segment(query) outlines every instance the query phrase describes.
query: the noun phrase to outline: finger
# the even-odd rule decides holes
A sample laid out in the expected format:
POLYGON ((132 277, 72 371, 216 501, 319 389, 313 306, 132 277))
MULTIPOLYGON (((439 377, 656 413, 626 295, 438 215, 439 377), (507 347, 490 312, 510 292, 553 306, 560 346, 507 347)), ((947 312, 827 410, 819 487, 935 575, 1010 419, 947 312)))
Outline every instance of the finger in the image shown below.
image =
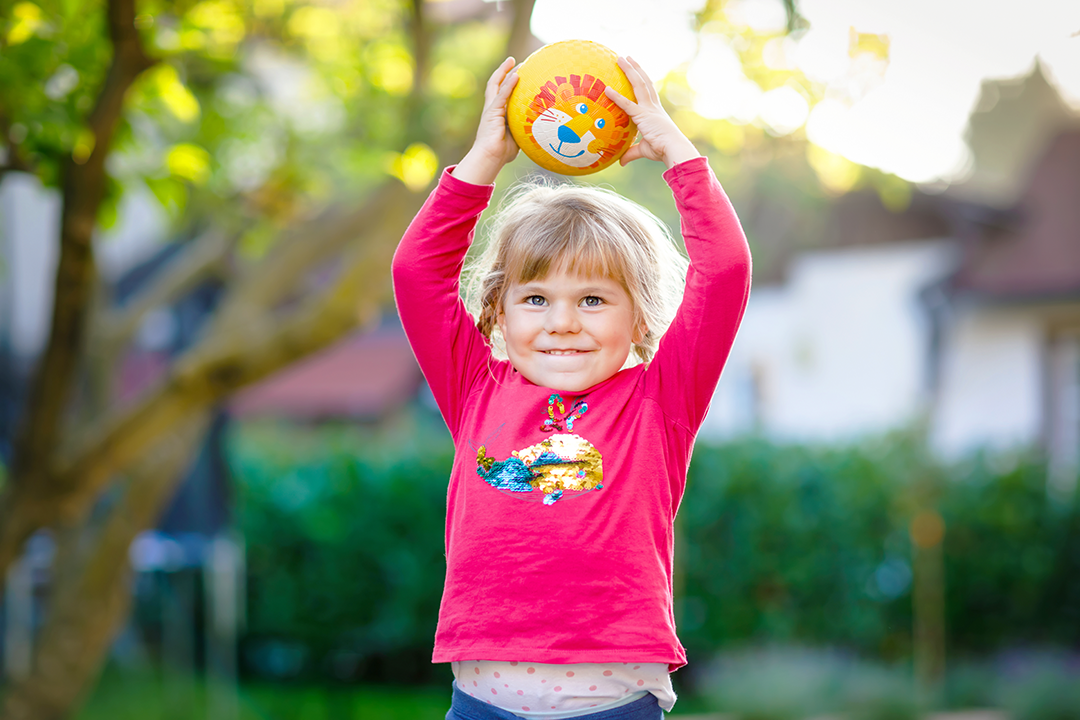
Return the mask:
POLYGON ((497 95, 501 84, 503 80, 515 63, 515 59, 511 56, 506 58, 492 74, 487 83, 485 90, 485 98, 489 100, 497 95))
POLYGON ((499 90, 496 96, 496 100, 501 107, 505 105, 518 81, 519 77, 516 71, 506 76, 500 85, 499 90))
POLYGON ((610 86, 606 86, 604 91, 606 96, 610 99, 621 109, 628 114, 632 115, 636 112, 638 108, 637 104, 610 86))
POLYGON ((629 57, 620 57, 616 60, 630 82, 639 103, 651 99, 648 91, 648 87, 638 68, 631 63, 629 57))
POLYGON ((627 65, 631 67, 636 75, 640 84, 641 90, 635 85, 635 93, 640 94, 642 89, 646 97, 659 105, 659 97, 655 85, 642 66, 636 60, 628 56, 625 59, 627 65))

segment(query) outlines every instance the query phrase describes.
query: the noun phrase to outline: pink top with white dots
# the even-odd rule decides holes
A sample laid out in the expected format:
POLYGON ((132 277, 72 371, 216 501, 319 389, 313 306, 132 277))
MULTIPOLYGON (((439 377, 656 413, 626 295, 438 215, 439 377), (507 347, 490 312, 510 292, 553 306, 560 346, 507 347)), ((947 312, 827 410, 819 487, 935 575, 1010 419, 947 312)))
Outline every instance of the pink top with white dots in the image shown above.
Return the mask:
POLYGON ((526 718, 567 718, 613 708, 651 693, 656 696, 661 708, 666 711, 671 709, 676 700, 666 663, 614 663, 548 664, 525 662, 485 661, 451 662, 458 688, 469 695, 526 718))

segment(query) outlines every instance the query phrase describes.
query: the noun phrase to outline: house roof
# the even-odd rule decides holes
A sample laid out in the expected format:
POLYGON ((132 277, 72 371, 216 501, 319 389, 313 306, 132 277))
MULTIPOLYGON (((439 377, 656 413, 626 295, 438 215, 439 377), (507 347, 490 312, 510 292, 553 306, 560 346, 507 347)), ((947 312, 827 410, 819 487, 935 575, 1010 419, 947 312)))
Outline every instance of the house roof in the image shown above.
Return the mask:
POLYGON ((423 378, 401 327, 388 323, 376 330, 355 335, 266 379, 234 396, 228 407, 236 417, 278 416, 299 419, 342 417, 370 419, 379 417, 405 403, 415 396, 423 378))
POLYGON ((947 199, 915 190, 907 207, 899 211, 892 211, 885 207, 877 192, 871 190, 849 193, 836 200, 830 210, 826 227, 826 246, 834 247, 864 246, 923 239, 951 237, 952 229, 946 213, 950 203, 947 199))
POLYGON ((954 290, 1009 300, 1055 298, 1080 296, 1080 130, 1073 130, 1057 136, 1037 164, 1019 202, 1011 212, 976 220, 961 232, 962 256, 960 265, 951 283, 954 290))

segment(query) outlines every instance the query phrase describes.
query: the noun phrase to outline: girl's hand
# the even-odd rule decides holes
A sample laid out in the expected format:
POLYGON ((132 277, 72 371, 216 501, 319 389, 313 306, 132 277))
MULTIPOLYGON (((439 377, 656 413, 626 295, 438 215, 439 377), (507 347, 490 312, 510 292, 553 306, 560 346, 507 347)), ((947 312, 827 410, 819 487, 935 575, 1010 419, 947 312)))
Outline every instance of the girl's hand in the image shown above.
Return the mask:
POLYGON ((493 73, 485 87, 485 100, 474 144, 454 171, 454 176, 471 184, 485 185, 493 183, 501 168, 516 157, 519 149, 506 126, 506 107, 508 99, 518 79, 517 73, 511 71, 515 64, 514 57, 508 57, 493 73))
POLYGON ((618 64, 629 80, 637 98, 637 102, 633 102, 609 86, 605 88, 605 94, 630 116, 640 132, 640 140, 629 148, 620 159, 620 164, 624 166, 635 159, 644 158, 662 161, 670 168, 679 163, 700 156, 694 145, 679 129, 664 109, 654 85, 637 61, 630 58, 618 57, 618 64))

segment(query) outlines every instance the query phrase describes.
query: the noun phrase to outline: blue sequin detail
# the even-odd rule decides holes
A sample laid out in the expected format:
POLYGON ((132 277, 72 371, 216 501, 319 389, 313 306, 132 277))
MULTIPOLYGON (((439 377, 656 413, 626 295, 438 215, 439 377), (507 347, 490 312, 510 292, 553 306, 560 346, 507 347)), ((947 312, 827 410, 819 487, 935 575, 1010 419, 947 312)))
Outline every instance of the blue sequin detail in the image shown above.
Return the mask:
POLYGON ((545 451, 538 456, 536 460, 532 464, 533 467, 538 467, 548 465, 555 465, 566 464, 566 460, 549 451, 545 451))
POLYGON ((546 505, 552 505, 561 498, 563 494, 563 490, 557 490, 552 493, 545 496, 543 502, 546 505))
POLYGON ((520 458, 512 457, 504 461, 498 461, 490 464, 489 469, 485 469, 482 465, 478 465, 477 474, 493 487, 514 492, 531 492, 533 488, 529 481, 533 479, 533 474, 520 458))

